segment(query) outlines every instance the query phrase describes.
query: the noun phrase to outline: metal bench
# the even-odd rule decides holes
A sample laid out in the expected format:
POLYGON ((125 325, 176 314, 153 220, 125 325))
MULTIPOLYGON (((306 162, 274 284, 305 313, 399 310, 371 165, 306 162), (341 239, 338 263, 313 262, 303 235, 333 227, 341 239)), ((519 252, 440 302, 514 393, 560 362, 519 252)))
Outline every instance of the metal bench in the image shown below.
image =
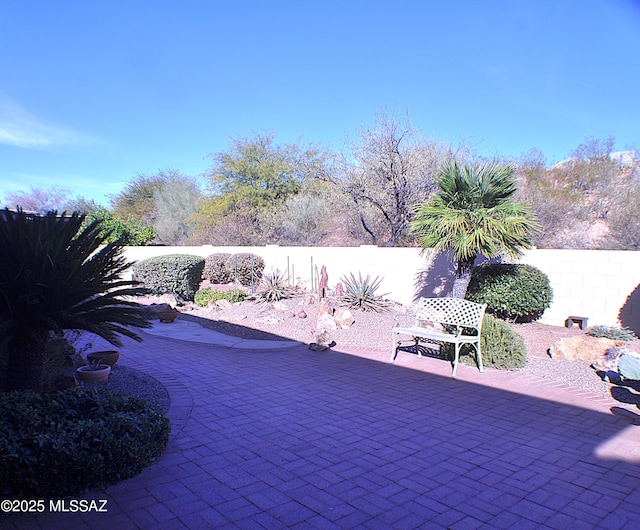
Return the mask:
MULTIPOLYGON (((411 316, 414 320, 414 324, 409 327, 399 326, 399 319, 401 315, 397 315, 394 323, 391 362, 395 361, 400 343, 399 335, 407 335, 413 337, 415 345, 419 347, 419 340, 423 339, 440 343, 445 342, 455 344, 455 350, 453 364, 452 377, 455 378, 459 358, 460 348, 463 344, 470 344, 475 348, 478 367, 482 373, 483 369, 480 340, 482 323, 487 304, 479 304, 459 298, 422 298, 418 301, 415 311, 411 316), (424 326, 431 323, 432 327, 424 326)), ((418 355, 422 356, 420 348, 418 347, 418 355)))

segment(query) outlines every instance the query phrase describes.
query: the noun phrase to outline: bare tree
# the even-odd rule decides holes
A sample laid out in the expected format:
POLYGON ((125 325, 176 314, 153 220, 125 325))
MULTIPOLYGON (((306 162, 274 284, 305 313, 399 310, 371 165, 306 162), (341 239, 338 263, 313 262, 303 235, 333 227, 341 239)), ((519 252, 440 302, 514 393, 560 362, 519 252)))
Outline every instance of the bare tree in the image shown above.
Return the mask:
POLYGON ((172 177, 155 190, 154 197, 155 208, 153 225, 156 230, 158 240, 163 244, 172 245, 184 244, 192 234, 195 227, 189 220, 190 216, 195 212, 202 197, 202 192, 195 179, 175 173, 172 177))
POLYGON ((453 155, 448 147, 433 141, 422 139, 408 118, 402 119, 395 115, 377 114, 373 128, 365 127, 360 132, 358 142, 349 143, 343 168, 339 174, 328 176, 352 202, 354 216, 372 244, 396 246, 407 242, 407 228, 416 205, 424 202, 435 187, 434 175, 441 163, 453 155))
POLYGON ((20 191, 11 193, 7 196, 6 203, 9 208, 19 207, 26 211, 42 213, 54 210, 62 211, 70 200, 71 190, 55 186, 45 189, 31 186, 29 191, 20 191))

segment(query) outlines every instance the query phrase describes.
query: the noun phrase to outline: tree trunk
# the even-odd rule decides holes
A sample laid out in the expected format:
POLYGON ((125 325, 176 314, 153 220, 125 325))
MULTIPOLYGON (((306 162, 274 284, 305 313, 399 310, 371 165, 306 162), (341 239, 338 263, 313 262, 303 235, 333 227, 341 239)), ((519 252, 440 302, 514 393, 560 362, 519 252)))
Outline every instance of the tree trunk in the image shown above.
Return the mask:
POLYGON ((470 282, 473 266, 475 261, 475 257, 458 261, 456 272, 456 277, 453 284, 453 288, 452 297, 465 299, 468 286, 470 282))
POLYGON ((7 345, 7 367, 5 385, 5 391, 14 391, 31 390, 38 391, 42 390, 45 352, 47 342, 50 334, 48 330, 34 333, 27 332, 16 335, 7 345))

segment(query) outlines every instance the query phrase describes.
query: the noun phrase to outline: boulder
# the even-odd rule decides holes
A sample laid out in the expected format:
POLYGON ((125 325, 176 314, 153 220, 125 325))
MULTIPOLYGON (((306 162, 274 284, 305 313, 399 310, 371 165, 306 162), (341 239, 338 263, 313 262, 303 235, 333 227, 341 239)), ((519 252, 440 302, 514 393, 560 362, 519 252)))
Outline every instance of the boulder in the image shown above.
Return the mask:
POLYGON ((163 294, 157 298, 158 305, 168 305, 173 309, 177 308, 178 302, 176 295, 172 294, 163 294))
POLYGON ((549 351, 550 356, 555 359, 577 360, 596 361, 604 358, 607 350, 616 346, 616 341, 605 338, 598 338, 585 335, 578 335, 561 339, 552 345, 549 351))
POLYGON ((339 329, 348 329, 354 324, 355 320, 352 314, 348 309, 344 308, 338 308, 334 315, 334 319, 339 329))
POLYGON ((320 301, 320 305, 318 313, 319 316, 323 314, 327 314, 331 316, 333 316, 335 312, 335 309, 333 305, 328 299, 324 298, 320 301))
POLYGON ((263 316, 255 318, 254 321, 255 322, 259 324, 272 325, 276 325, 282 322, 282 319, 275 315, 265 315, 267 316, 263 316))
POLYGON ((216 305, 221 309, 228 309, 232 307, 232 303, 229 301, 225 299, 221 299, 217 301, 216 300, 216 305))
POLYGON ((322 313, 318 315, 316 328, 321 331, 324 330, 333 330, 337 329, 337 325, 334 319, 332 314, 322 313))

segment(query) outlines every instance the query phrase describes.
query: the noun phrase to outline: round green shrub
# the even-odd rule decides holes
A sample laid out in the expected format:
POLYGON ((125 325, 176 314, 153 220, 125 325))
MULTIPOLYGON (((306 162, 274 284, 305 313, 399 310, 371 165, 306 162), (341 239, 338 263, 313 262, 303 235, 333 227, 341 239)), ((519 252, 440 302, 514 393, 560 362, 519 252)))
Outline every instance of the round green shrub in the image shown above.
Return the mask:
POLYGON ((194 297, 194 302, 201 307, 206 307, 209 303, 225 299, 232 303, 241 302, 247 298, 247 293, 241 289, 234 289, 226 291, 219 290, 215 290, 210 287, 199 290, 194 297))
POLYGON ((527 361, 527 351, 524 339, 505 322, 489 315, 485 315, 483 321, 481 333, 481 348, 484 365, 490 367, 503 370, 513 370, 521 368, 525 366, 527 361))
MULTIPOLYGON (((525 343, 523 338, 509 326, 509 324, 490 315, 484 314, 481 332, 481 350, 484 367, 502 370, 514 370, 524 367, 527 361, 527 352, 525 343)), ((462 345, 459 362, 477 367, 475 347, 468 345, 462 345)), ((442 343, 441 349, 449 359, 453 359, 454 347, 451 343, 442 343)))
POLYGON ((244 286, 257 285, 261 280, 265 266, 263 258, 255 254, 249 253, 239 253, 234 255, 232 264, 233 268, 233 275, 234 279, 244 286))
POLYGON ((136 398, 99 389, 78 388, 52 393, 17 392, 0 394, 0 455, 0 492, 15 497, 60 497, 78 494, 90 488, 119 481, 136 475, 158 458, 164 451, 169 440, 170 422, 158 406, 136 398))
POLYGON ((467 299, 478 303, 486 303, 488 307, 487 311, 499 318, 516 322, 530 322, 538 319, 550 305, 553 297, 553 292, 547 275, 535 267, 524 264, 484 264, 474 268, 466 296, 467 299))
POLYGON ((204 278, 215 284, 225 284, 233 281, 233 255, 229 253, 216 253, 206 256, 204 270, 203 274, 204 278))
POLYGON ((255 254, 249 253, 227 254, 229 253, 215 253, 210 255, 206 258, 204 270, 204 277, 213 283, 218 284, 224 284, 236 281, 244 286, 257 285, 261 280, 265 266, 263 258, 255 254))
POLYGON ((172 254, 174 255, 158 256, 143 260, 135 264, 133 268, 136 279, 142 282, 145 288, 149 289, 150 293, 154 295, 173 294, 180 300, 193 301, 196 292, 202 280, 202 275, 205 263, 205 258, 193 255, 172 254))

